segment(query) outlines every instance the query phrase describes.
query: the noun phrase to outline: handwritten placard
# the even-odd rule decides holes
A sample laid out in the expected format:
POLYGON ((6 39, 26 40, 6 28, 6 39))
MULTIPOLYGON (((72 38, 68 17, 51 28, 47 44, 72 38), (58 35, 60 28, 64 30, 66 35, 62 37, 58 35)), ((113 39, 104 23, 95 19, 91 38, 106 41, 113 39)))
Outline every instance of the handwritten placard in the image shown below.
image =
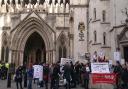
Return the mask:
POLYGON ((33 66, 34 70, 34 74, 33 78, 38 78, 40 80, 44 79, 43 78, 43 66, 39 65, 35 65, 33 66))
POLYGON ((110 73, 109 68, 109 64, 107 63, 91 63, 91 69, 92 73, 110 73))

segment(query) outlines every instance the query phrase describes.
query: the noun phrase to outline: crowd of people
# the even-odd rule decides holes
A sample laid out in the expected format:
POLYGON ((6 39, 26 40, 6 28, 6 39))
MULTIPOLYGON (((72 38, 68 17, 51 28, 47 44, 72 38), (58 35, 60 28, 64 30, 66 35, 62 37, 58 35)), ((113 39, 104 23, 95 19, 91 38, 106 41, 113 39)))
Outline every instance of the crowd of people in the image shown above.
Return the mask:
MULTIPOLYGON (((74 65, 71 60, 70 62, 66 62, 64 65, 60 65, 60 62, 54 63, 55 64, 39 63, 34 63, 36 64, 29 63, 29 65, 18 66, 15 70, 15 66, 12 64, 8 64, 6 63, 0 64, 0 79, 7 79, 7 87, 11 87, 11 80, 13 79, 16 83, 16 85, 17 89, 21 89, 25 88, 32 89, 33 84, 36 83, 38 87, 44 87, 47 89, 59 89, 60 85, 60 80, 63 80, 63 87, 66 87, 64 88, 69 89, 77 87, 78 85, 84 88, 85 89, 89 89, 90 78, 91 72, 91 66, 90 62, 83 64, 85 63, 80 63, 78 60, 74 65), (34 69, 33 66, 35 65, 39 65, 43 66, 43 75, 42 80, 35 78, 33 78, 34 73, 34 69), (66 83, 64 83, 64 80, 66 80, 66 83), (12 77, 13 76, 15 77, 12 77)), ((111 68, 111 69, 113 73, 117 74, 116 85, 115 83, 116 87, 114 88, 119 89, 128 89, 128 62, 125 62, 125 64, 121 65, 119 61, 117 61, 116 64, 112 65, 111 68)))
POLYGON ((63 76, 62 80, 66 79, 66 83, 63 86, 67 89, 75 88, 77 85, 82 84, 81 86, 86 88, 84 89, 88 89, 89 81, 89 72, 90 74, 89 68, 89 64, 84 64, 77 62, 76 63, 74 66, 72 62, 66 62, 65 65, 62 66, 61 67, 59 62, 55 63, 50 65, 45 63, 35 64, 30 64, 28 68, 25 69, 23 66, 19 66, 16 70, 15 75, 15 80, 17 88, 18 89, 20 85, 20 89, 23 89, 22 83, 22 79, 24 79, 24 87, 28 87, 28 89, 32 89, 32 86, 33 82, 37 84, 38 87, 45 87, 47 89, 49 88, 48 85, 50 85, 50 88, 51 89, 59 89, 60 85, 59 82, 60 84, 60 77, 63 76), (33 78, 34 69, 33 68, 34 65, 39 65, 43 66, 43 78, 42 80, 35 78, 33 78), (88 66, 88 71, 87 69, 88 66))

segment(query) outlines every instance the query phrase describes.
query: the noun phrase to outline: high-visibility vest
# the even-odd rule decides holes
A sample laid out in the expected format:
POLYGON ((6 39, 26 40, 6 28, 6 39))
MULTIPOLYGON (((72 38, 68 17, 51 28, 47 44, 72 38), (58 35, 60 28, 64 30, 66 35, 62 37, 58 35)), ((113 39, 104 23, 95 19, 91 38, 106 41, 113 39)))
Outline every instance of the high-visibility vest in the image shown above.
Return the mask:
POLYGON ((9 69, 9 63, 7 63, 6 62, 5 67, 9 69))
POLYGON ((1 63, 0 66, 0 70, 2 66, 2 65, 1 63))

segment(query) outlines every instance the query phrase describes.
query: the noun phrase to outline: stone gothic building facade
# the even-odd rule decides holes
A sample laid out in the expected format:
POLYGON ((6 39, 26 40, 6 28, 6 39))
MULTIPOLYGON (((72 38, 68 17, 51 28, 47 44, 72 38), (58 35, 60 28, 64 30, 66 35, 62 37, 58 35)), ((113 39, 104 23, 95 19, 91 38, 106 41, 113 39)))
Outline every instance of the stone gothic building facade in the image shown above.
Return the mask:
POLYGON ((2 61, 11 63, 16 63, 16 65, 32 62, 44 62, 53 63, 60 60, 62 58, 71 58, 76 61, 85 61, 85 54, 89 52, 92 56, 95 51, 99 52, 102 50, 105 56, 109 59, 113 59, 113 54, 116 50, 116 48, 120 48, 121 54, 124 59, 128 58, 127 54, 128 48, 128 37, 127 26, 126 22, 128 22, 126 19, 128 15, 127 10, 128 1, 126 0, 122 2, 119 0, 1 0, 0 3, 0 60, 2 61))

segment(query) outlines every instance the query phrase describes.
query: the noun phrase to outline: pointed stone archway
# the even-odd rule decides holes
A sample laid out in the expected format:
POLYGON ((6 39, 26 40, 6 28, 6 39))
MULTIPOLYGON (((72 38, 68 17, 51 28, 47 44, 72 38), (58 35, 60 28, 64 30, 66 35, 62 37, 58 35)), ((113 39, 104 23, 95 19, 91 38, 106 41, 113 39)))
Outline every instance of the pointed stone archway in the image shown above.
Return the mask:
POLYGON ((46 62, 46 53, 45 44, 41 36, 36 32, 35 32, 33 33, 32 33, 30 37, 29 37, 27 41, 24 49, 23 64, 28 64, 29 62, 34 63, 46 62))
POLYGON ((55 41, 54 43, 55 35, 55 31, 54 33, 53 29, 50 28, 42 19, 38 19, 34 17, 30 17, 32 18, 29 18, 20 23, 13 31, 12 29, 12 39, 11 44, 12 42, 10 49, 11 47, 11 57, 10 57, 12 62, 16 63, 16 65, 23 64, 24 51, 26 43, 29 38, 34 32, 38 33, 43 40, 45 45, 46 55, 46 62, 52 63, 51 62, 55 61, 55 43, 54 45, 55 41))
POLYGON ((118 42, 121 53, 122 56, 125 60, 126 61, 128 62, 128 27, 127 26, 125 27, 124 28, 120 34, 118 36, 118 42))

